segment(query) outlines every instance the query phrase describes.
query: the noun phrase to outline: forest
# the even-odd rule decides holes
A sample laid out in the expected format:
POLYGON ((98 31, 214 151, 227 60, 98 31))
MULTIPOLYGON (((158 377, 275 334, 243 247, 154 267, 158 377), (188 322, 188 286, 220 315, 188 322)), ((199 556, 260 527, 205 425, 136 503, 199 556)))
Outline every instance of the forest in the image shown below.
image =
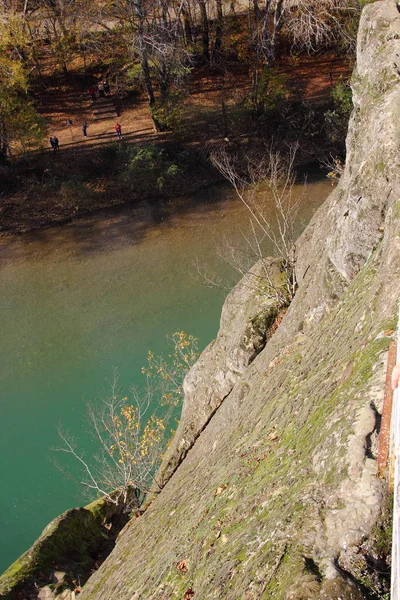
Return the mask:
POLYGON ((283 150, 298 144, 298 163, 310 163, 318 157, 334 178, 340 175, 348 117, 352 106, 348 81, 353 63, 357 27, 364 0, 251 0, 248 4, 239 0, 111 0, 3 0, 0 15, 0 126, 1 230, 22 231, 65 220, 100 207, 157 195, 172 196, 203 185, 221 176, 210 163, 210 153, 221 148, 242 163, 244 178, 247 164, 273 146, 283 150), (114 122, 107 121, 109 106, 116 121, 122 121, 124 144, 115 144, 114 122), (49 136, 56 136, 63 159, 52 157, 49 136), (102 113, 93 107, 98 100, 106 106, 102 113), (84 122, 89 129, 82 136, 84 122), (108 92, 106 101, 103 84, 108 92))

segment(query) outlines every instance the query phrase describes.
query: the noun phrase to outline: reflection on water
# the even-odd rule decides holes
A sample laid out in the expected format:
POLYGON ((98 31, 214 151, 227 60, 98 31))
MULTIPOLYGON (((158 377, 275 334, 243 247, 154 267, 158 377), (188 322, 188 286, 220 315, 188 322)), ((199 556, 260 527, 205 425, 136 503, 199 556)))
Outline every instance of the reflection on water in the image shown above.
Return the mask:
MULTIPOLYGON (((124 388, 139 381, 141 366, 145 364, 148 349, 165 354, 168 335, 181 329, 198 337, 203 348, 216 334, 223 297, 221 290, 205 288, 191 276, 194 260, 198 257, 220 273, 229 267, 218 263, 215 253, 215 243, 224 236, 237 237, 248 222, 246 209, 225 186, 217 186, 187 199, 108 211, 64 226, 0 240, 0 323, 2 354, 0 365, 1 387, 0 476, 3 492, 0 499, 2 539, 0 570, 5 568, 28 547, 50 520, 65 509, 85 502, 77 485, 52 467, 50 448, 58 445, 56 427, 60 422, 76 436, 88 451, 93 441, 88 437, 85 419, 85 403, 98 400, 106 389, 114 367, 118 368, 121 384, 124 388)), ((299 225, 303 226, 331 189, 326 182, 317 182, 309 186, 299 225)))

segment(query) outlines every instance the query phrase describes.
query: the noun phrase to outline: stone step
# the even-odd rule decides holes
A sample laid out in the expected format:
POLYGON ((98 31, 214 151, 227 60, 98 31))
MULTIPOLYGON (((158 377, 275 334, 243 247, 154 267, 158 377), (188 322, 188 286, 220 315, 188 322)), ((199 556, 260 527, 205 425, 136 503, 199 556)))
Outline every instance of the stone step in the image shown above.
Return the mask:
POLYGON ((94 120, 100 120, 105 119, 116 118, 118 115, 115 106, 113 97, 106 97, 104 98, 100 98, 95 102, 91 104, 92 115, 94 120))
POLYGON ((95 115, 93 115, 93 119, 96 120, 100 120, 105 119, 114 118, 114 119, 118 117, 117 113, 114 110, 113 112, 109 112, 95 115))
POLYGON ((114 104, 114 98, 111 97, 113 96, 109 96, 106 98, 99 98, 94 102, 92 102, 91 106, 96 106, 110 104, 114 104))
POLYGON ((115 108, 110 108, 107 110, 103 110, 102 112, 98 113, 93 113, 93 117, 100 119, 108 115, 116 115, 118 114, 115 108))
POLYGON ((92 113, 95 114, 99 114, 110 111, 114 111, 116 110, 114 105, 110 105, 108 106, 100 107, 92 109, 92 113))

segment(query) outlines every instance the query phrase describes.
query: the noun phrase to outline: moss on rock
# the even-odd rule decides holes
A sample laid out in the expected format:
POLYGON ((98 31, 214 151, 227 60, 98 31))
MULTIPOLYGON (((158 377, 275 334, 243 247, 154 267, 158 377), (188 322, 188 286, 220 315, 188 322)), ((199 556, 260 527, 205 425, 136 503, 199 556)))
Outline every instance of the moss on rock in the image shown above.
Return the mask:
POLYGON ((112 549, 115 536, 127 519, 122 513, 121 507, 117 507, 104 497, 94 501, 85 508, 70 509, 52 521, 44 530, 33 546, 12 564, 0 577, 0 598, 10 600, 21 597, 36 589, 52 583, 54 572, 58 571, 65 572, 64 582, 78 581, 83 584, 91 573, 112 549), (117 531, 113 530, 112 524, 116 525, 117 531))

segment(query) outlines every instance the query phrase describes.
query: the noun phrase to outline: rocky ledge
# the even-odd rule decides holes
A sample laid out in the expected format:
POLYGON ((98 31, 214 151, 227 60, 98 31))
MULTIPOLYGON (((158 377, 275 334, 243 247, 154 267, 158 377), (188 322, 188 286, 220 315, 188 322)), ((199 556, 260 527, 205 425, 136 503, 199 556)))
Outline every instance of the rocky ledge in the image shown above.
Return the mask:
POLYGON ((357 65, 353 76, 354 106, 347 143, 348 161, 339 186, 322 206, 298 242, 297 293, 275 334, 268 336, 270 313, 261 298, 239 286, 227 300, 217 341, 207 349, 186 380, 186 395, 181 425, 162 471, 166 485, 144 514, 123 530, 111 555, 84 586, 82 600, 162 600, 198 598, 202 600, 289 600, 356 599, 385 597, 389 533, 386 482, 376 478, 376 455, 388 349, 396 324, 397 303, 400 296, 400 191, 399 171, 400 123, 400 15, 393 0, 383 0, 368 5, 364 10, 359 31, 357 65), (257 328, 247 337, 250 323, 257 321, 257 328))

